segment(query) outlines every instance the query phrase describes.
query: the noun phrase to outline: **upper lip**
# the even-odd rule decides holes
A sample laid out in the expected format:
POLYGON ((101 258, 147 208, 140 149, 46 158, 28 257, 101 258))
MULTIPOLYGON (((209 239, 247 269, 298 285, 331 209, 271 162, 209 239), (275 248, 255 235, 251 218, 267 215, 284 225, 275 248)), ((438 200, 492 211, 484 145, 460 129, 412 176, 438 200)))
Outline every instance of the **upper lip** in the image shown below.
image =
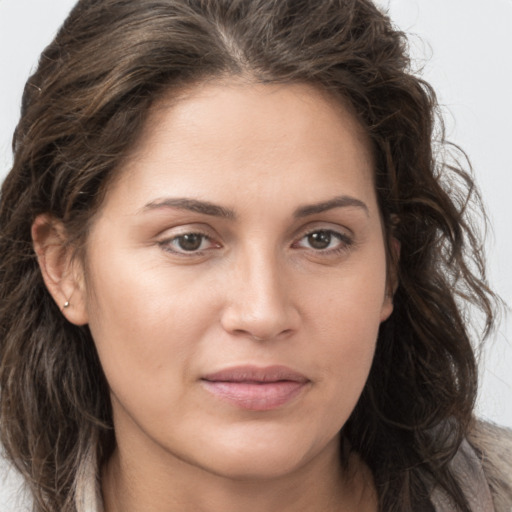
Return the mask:
POLYGON ((277 365, 262 367, 247 365, 228 368, 202 376, 202 380, 214 382, 251 382, 260 383, 284 381, 293 381, 301 383, 305 383, 309 380, 304 375, 285 366, 277 365))

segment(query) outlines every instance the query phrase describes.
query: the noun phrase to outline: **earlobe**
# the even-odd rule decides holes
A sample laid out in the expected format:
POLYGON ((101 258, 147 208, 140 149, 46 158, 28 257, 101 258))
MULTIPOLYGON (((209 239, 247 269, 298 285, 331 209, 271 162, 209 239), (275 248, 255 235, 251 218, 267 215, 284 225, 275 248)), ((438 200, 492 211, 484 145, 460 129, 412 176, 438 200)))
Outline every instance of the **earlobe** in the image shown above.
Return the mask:
POLYGON ((67 320, 76 325, 83 325, 88 323, 88 318, 86 304, 86 294, 82 264, 73 257, 73 248, 67 242, 67 238, 64 226, 60 221, 47 214, 41 214, 34 220, 31 231, 33 243, 44 282, 49 292, 67 320))
POLYGON ((383 322, 388 319, 393 311, 393 295, 388 293, 386 293, 383 304, 381 310, 380 322, 383 322))

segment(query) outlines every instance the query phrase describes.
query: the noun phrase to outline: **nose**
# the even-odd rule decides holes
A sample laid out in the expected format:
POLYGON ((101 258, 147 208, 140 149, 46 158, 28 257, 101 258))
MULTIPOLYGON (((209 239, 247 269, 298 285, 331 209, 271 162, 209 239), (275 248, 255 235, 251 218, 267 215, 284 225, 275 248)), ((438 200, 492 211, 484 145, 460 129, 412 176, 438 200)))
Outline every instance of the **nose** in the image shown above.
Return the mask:
POLYGON ((274 255, 266 255, 261 252, 250 256, 241 257, 235 264, 234 275, 226 289, 227 299, 222 314, 221 323, 224 329, 231 334, 238 336, 245 336, 258 341, 281 339, 288 336, 297 330, 300 319, 299 312, 292 300, 293 286, 290 279, 286 279, 288 274, 274 255))

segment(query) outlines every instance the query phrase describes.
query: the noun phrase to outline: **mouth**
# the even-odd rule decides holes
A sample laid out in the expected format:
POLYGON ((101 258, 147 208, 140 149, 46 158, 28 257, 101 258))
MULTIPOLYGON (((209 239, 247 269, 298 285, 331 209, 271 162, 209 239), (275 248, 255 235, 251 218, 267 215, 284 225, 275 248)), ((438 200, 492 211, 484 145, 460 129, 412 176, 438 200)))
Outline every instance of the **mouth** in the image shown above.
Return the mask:
POLYGON ((304 390, 310 381, 303 375, 284 366, 257 367, 253 366, 240 366, 219 371, 202 377, 201 382, 206 390, 222 400, 242 409, 257 411, 266 411, 276 409, 290 402, 304 390))

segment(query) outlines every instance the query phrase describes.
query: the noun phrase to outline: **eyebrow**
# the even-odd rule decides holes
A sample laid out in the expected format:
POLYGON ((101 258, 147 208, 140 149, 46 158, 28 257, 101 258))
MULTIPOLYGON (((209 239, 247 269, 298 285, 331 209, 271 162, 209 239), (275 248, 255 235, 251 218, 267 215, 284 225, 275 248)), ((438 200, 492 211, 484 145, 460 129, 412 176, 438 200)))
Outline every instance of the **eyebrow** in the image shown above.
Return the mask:
POLYGON ((343 207, 355 207, 363 209, 368 216, 369 212, 368 206, 365 203, 358 199, 350 196, 342 195, 326 201, 300 207, 294 212, 294 218, 300 218, 327 211, 333 209, 343 207))
POLYGON ((173 208, 190 211, 207 215, 234 220, 236 216, 233 210, 205 201, 187 198, 165 198, 163 199, 158 199, 147 204, 145 206, 142 211, 148 211, 163 208, 173 208))
MULTIPOLYGON (((210 202, 188 198, 165 198, 152 201, 144 206, 143 211, 149 211, 162 208, 174 208, 232 220, 236 219, 236 215, 233 210, 210 202)), ((293 215, 296 218, 301 218, 320 213, 336 208, 347 207, 357 207, 363 209, 368 216, 369 210, 366 204, 360 200, 350 196, 342 195, 326 201, 302 206, 296 209, 293 215)))

